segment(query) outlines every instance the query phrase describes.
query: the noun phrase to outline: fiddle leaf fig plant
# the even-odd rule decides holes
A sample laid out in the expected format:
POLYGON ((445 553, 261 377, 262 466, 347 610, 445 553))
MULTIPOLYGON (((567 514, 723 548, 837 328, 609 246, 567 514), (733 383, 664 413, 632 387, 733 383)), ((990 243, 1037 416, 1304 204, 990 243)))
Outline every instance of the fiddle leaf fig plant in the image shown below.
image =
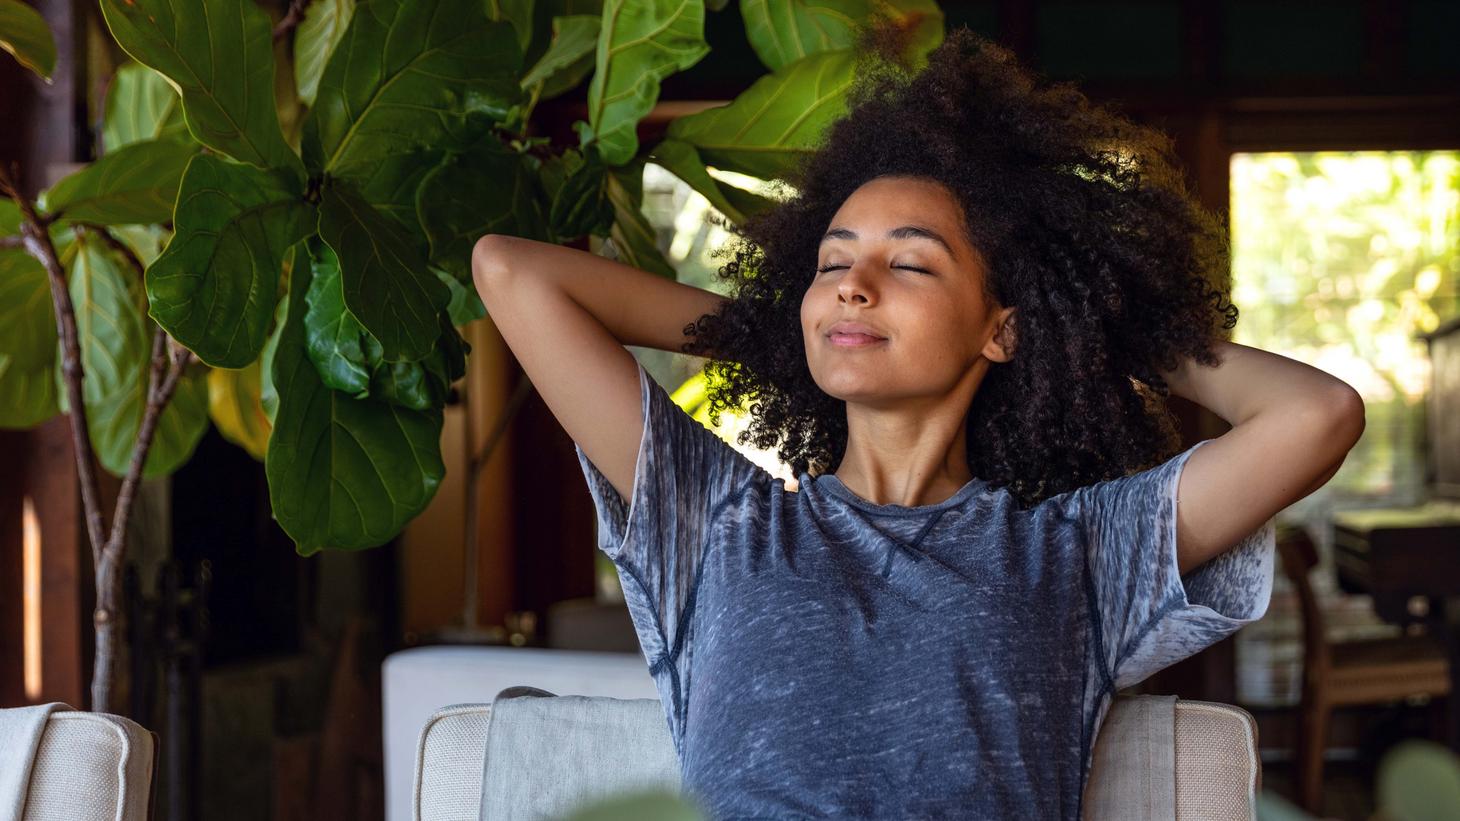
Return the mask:
MULTIPOLYGON (((565 244, 598 235, 624 262, 672 279, 675 274, 642 210, 644 164, 661 163, 736 223, 773 203, 710 172, 711 167, 769 180, 783 176, 845 109, 858 21, 885 17, 901 28, 914 62, 942 41, 943 17, 931 0, 849 0, 811 6, 796 0, 741 0, 747 38, 769 72, 733 101, 674 120, 663 137, 642 142, 638 125, 658 102, 662 81, 706 58, 705 18, 725 0, 264 0, 98 0, 104 24, 128 59, 108 80, 96 159, 29 200, 11 183, 0 201, 0 427, 28 428, 70 409, 79 460, 130 478, 166 475, 186 462, 209 423, 265 463, 274 516, 303 556, 325 549, 362 549, 386 543, 429 503, 445 474, 440 448, 443 408, 471 350, 458 328, 486 315, 471 281, 470 256, 476 238, 498 232, 565 244), (538 105, 572 95, 584 111, 567 146, 533 133, 538 105)), ((106 532, 82 467, 89 535, 98 558, 98 679, 111 656, 99 652, 114 610, 126 512, 106 532)), ((14 0, 0 0, 0 45, 44 77, 53 69, 48 30, 14 0)))

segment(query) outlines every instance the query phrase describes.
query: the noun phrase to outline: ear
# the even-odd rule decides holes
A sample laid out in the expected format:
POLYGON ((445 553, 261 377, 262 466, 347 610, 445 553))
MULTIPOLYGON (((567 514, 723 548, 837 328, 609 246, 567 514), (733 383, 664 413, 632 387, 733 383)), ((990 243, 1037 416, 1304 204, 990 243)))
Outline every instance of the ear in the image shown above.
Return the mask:
POLYGON ((1013 306, 1000 309, 995 315, 994 320, 996 326, 995 333, 984 346, 982 353, 988 359, 998 362, 1008 362, 1013 358, 1016 346, 1015 319, 1014 314, 1016 310, 1013 306))

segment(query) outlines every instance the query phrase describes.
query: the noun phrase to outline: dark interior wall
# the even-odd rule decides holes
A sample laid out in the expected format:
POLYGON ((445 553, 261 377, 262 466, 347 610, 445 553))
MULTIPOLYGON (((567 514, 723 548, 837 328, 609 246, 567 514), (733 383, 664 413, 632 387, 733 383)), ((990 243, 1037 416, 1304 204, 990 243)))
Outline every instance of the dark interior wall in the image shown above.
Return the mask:
MULTIPOLYGON (((1076 80, 1093 98, 1230 97, 1250 96, 1451 93, 1460 74, 1460 51, 1454 48, 1454 32, 1460 29, 1460 5, 1446 0, 1092 0, 953 0, 941 3, 948 29, 964 25, 1013 49, 1023 61, 1054 79, 1076 80)), ((730 98, 765 71, 746 40, 737 4, 729 2, 723 10, 706 14, 706 35, 713 51, 689 70, 665 79, 661 100, 730 98)))

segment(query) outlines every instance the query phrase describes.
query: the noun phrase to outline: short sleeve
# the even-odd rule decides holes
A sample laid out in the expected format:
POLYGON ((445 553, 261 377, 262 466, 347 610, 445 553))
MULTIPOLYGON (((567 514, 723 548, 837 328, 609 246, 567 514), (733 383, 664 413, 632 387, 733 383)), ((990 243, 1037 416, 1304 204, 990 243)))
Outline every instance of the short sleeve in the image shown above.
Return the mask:
POLYGON ((626 501, 575 442, 575 449, 597 511, 597 547, 614 561, 644 654, 657 680, 662 672, 672 673, 665 701, 681 702, 677 682, 684 678, 686 623, 713 522, 722 505, 739 496, 751 482, 770 475, 675 404, 664 389, 638 365, 643 427, 636 459, 631 499, 626 501))
POLYGON ((1076 515, 1084 529, 1094 615, 1099 624, 1102 660, 1116 690, 1136 684, 1160 670, 1201 651, 1263 616, 1270 600, 1275 560, 1275 522, 1273 518, 1182 578, 1179 572, 1176 553, 1176 512, 1180 472, 1193 452, 1210 440, 1203 440, 1159 465, 1141 472, 1081 488, 1073 493, 1076 515))

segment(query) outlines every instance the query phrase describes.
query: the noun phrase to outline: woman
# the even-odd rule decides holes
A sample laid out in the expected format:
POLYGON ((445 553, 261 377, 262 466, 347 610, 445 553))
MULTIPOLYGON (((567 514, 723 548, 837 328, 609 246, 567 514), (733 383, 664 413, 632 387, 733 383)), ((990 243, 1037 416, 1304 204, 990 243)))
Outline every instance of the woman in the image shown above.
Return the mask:
POLYGON ((598 512, 600 547, 614 562, 680 758, 684 790, 714 817, 1078 818, 1096 736, 1115 692, 1222 639, 1266 612, 1274 568, 1273 515, 1330 479, 1363 430, 1363 402, 1347 384, 1305 364, 1222 339, 1237 313, 1208 282, 1227 274, 1223 227, 1185 192, 1166 137, 1093 105, 1070 86, 1041 86, 1005 51, 964 29, 953 32, 913 77, 895 63, 896 44, 872 28, 848 111, 794 175, 795 196, 746 223, 723 276, 735 287, 729 299, 575 250, 504 236, 485 236, 474 249, 474 279, 497 327, 575 445, 598 512), (799 479, 793 492, 676 407, 622 345, 702 353, 720 378, 711 399, 717 411, 753 400, 745 442, 774 447, 799 479), (1180 451, 1160 395, 1197 401, 1233 425, 1229 432, 1180 451))

